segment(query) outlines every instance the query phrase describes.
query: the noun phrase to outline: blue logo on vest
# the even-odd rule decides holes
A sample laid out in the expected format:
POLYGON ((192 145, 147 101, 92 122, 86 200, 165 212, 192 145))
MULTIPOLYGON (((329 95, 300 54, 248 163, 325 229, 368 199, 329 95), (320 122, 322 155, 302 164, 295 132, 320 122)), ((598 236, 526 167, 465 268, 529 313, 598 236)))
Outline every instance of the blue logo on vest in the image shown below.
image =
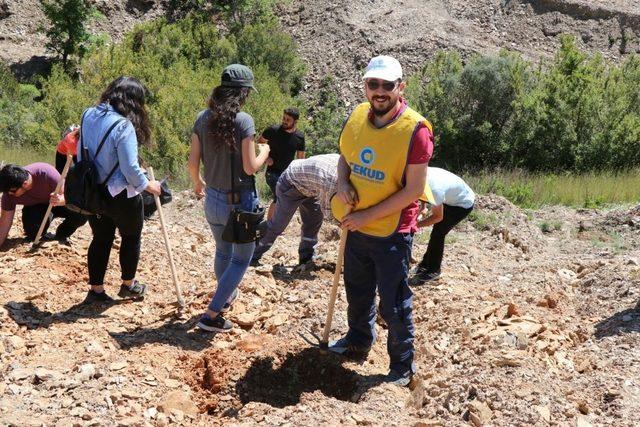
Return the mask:
POLYGON ((380 170, 376 170, 370 167, 375 161, 375 153, 373 149, 369 147, 364 147, 359 154, 359 159, 362 164, 350 163, 353 173, 362 177, 363 178, 373 182, 379 183, 385 180, 385 173, 380 170))
POLYGON ((375 153, 372 148, 368 147, 365 147, 360 153, 360 158, 361 162, 365 165, 370 165, 374 162, 375 158, 375 153))

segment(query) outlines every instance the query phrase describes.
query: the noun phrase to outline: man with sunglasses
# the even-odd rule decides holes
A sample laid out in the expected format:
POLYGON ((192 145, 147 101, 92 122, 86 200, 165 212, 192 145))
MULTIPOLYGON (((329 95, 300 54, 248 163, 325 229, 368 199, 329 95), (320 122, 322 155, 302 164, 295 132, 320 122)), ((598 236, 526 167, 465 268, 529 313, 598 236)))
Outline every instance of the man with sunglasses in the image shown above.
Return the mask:
POLYGON ((332 201, 332 211, 348 232, 344 262, 344 276, 348 305, 348 317, 349 331, 344 337, 330 345, 331 351, 360 358, 368 353, 375 339, 376 288, 380 298, 380 313, 388 327, 387 349, 390 357, 390 370, 386 381, 401 386, 409 385, 416 370, 414 362, 414 327, 412 317, 412 293, 408 285, 409 266, 413 234, 417 231, 418 201, 425 188, 427 168, 433 149, 431 123, 408 106, 402 96, 405 84, 402 80, 402 68, 397 60, 388 56, 378 56, 370 60, 363 78, 367 102, 356 107, 345 124, 340 137, 340 158, 338 168, 337 194, 332 201))
POLYGON ((81 226, 86 222, 86 217, 63 208, 64 200, 63 196, 53 194, 61 177, 59 172, 52 166, 46 163, 34 163, 24 167, 8 164, 0 169, 0 193, 3 193, 0 204, 0 247, 4 243, 13 222, 16 206, 22 204, 22 221, 27 240, 34 240, 51 201, 54 205, 50 218, 45 227, 45 233, 53 217, 60 217, 65 219, 56 230, 55 239, 68 245, 68 238, 81 226))

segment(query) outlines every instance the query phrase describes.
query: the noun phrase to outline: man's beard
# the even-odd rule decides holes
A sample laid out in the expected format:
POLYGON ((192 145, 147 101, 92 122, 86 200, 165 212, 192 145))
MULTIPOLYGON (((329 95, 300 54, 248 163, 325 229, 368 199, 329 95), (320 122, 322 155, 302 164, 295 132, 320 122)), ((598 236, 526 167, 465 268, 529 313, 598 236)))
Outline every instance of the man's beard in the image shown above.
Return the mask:
POLYGON ((283 123, 281 123, 281 128, 284 130, 289 130, 293 129, 294 125, 290 125, 290 126, 283 123))
POLYGON ((385 115, 391 111, 393 109, 394 105, 395 104, 390 104, 389 106, 383 109, 378 109, 372 106, 372 110, 373 114, 377 117, 381 117, 385 115))
POLYGON ((382 102, 387 102, 388 104, 389 105, 381 109, 375 107, 375 104, 376 100, 374 97, 370 103, 373 114, 377 117, 381 117, 385 115, 391 111, 394 108, 395 104, 392 100, 391 98, 387 98, 382 102))

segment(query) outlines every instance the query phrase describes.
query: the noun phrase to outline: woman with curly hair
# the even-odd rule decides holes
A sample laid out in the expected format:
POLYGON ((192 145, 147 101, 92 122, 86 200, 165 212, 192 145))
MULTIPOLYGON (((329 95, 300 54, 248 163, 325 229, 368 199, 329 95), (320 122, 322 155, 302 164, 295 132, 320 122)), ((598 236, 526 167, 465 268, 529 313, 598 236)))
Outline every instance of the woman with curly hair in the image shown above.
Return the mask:
MULTIPOLYGON (((96 165, 99 180, 106 188, 105 194, 107 210, 104 214, 88 217, 93 236, 88 251, 89 284, 91 288, 84 302, 113 302, 104 289, 104 279, 115 234, 117 228, 122 239, 119 251, 122 282, 118 296, 142 299, 147 287, 135 279, 140 253, 143 222, 143 206, 141 192, 146 191, 160 196, 161 188, 159 181, 148 181, 139 164, 138 144, 151 145, 149 120, 145 106, 146 89, 136 78, 121 76, 110 83, 100 98, 98 105, 87 109, 83 114, 81 123, 80 146, 87 150, 89 157, 96 165), (98 149, 103 140, 102 148, 98 149)), ((77 154, 79 159, 85 154, 79 148, 77 154)))
POLYGON ((205 197, 205 214, 216 244, 214 267, 218 285, 211 302, 197 325, 202 330, 217 332, 227 332, 234 326, 221 315, 228 310, 238 294, 238 286, 249 265, 256 243, 229 243, 221 238, 230 213, 235 207, 247 211, 253 211, 258 204, 254 175, 265 162, 269 154, 269 147, 265 144, 258 144, 260 154, 256 155, 254 139, 255 129, 253 118, 241 110, 253 86, 253 73, 248 67, 238 64, 232 64, 223 70, 220 86, 215 87, 209 99, 207 109, 199 113, 193 129, 188 166, 196 197, 205 197), (204 166, 204 178, 200 173, 200 161, 204 166), (232 177, 234 182, 232 191, 232 177))

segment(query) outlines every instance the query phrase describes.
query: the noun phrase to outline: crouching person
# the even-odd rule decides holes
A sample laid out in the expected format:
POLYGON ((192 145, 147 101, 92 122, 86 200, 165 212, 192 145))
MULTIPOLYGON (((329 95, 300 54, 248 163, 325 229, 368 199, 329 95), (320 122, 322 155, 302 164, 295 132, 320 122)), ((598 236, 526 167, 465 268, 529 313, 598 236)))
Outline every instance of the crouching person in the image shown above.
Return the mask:
POLYGON ((34 163, 23 167, 11 164, 5 165, 0 171, 0 191, 3 195, 1 200, 0 219, 0 247, 4 243, 12 225, 17 205, 22 205, 22 220, 26 239, 30 241, 35 240, 37 233, 47 211, 49 203, 53 202, 54 206, 45 226, 43 233, 47 230, 53 218, 59 217, 64 219, 55 232, 55 239, 68 245, 68 238, 81 226, 86 223, 86 217, 63 208, 64 200, 61 196, 53 195, 61 177, 59 172, 52 166, 46 163, 34 163))

